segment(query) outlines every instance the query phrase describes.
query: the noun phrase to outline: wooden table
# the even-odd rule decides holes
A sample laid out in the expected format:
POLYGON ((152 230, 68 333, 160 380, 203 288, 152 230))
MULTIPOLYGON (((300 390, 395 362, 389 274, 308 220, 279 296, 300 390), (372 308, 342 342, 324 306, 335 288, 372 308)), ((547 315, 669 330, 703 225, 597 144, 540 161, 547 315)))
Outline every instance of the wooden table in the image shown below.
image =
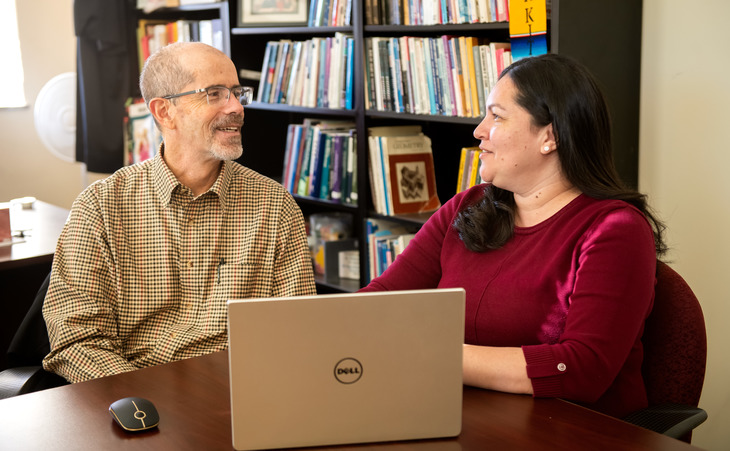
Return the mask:
POLYGON ((35 201, 32 209, 22 209, 20 205, 13 205, 10 212, 11 228, 14 235, 21 231, 24 235, 20 243, 0 247, 0 271, 32 265, 52 262, 53 257, 58 239, 68 216, 69 210, 40 201, 35 201))
MULTIPOLYGON (((228 354, 224 351, 205 356, 7 399, 0 401, 0 446, 11 445, 11 449, 73 449, 228 450, 232 449, 228 373, 228 354), (129 396, 145 397, 155 403, 160 415, 160 423, 157 429, 139 433, 126 433, 115 424, 108 412, 108 407, 114 400, 129 396)), ((534 399, 529 396, 507 394, 465 387, 463 409, 463 432, 456 438, 331 447, 325 449, 435 450, 533 449, 582 450, 690 450, 695 448, 685 443, 557 399, 534 399)))
POLYGON ((69 210, 41 201, 34 201, 32 209, 22 209, 21 204, 13 205, 10 212, 11 228, 13 235, 17 235, 21 230, 23 234, 22 242, 0 247, 0 370, 6 368, 6 352, 12 338, 25 315, 39 288, 51 268, 53 257, 58 239, 68 216, 69 210))

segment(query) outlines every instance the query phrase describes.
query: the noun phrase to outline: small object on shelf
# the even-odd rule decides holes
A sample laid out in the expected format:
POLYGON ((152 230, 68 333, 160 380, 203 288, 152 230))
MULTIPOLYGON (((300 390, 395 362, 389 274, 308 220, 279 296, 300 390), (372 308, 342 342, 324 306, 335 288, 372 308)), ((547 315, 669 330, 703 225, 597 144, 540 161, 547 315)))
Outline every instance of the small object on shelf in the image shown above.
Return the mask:
POLYGON ((309 219, 310 223, 309 236, 309 242, 314 264, 314 270, 316 274, 325 274, 326 263, 325 242, 344 240, 352 236, 352 226, 353 218, 351 214, 345 213, 321 213, 311 215, 309 219))
POLYGON ((10 211, 9 204, 5 203, 0 203, 0 242, 9 241, 12 239, 10 221, 10 211))
POLYGON ((360 258, 359 250, 350 250, 348 251, 342 251, 338 252, 338 275, 340 279, 348 279, 359 280, 360 268, 359 262, 360 258))

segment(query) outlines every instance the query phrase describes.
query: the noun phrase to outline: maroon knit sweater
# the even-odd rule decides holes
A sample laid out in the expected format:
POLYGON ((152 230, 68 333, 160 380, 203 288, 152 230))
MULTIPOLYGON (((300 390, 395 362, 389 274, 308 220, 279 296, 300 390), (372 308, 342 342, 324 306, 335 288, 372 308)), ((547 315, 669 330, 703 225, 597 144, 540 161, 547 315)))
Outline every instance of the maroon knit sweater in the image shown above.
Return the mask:
POLYGON ((484 184, 457 195, 439 209, 381 277, 375 279, 362 291, 397 290, 439 287, 464 287, 466 292, 465 343, 489 346, 522 347, 527 363, 527 372, 532 382, 535 397, 560 397, 619 418, 648 405, 641 373, 643 352, 640 340, 645 321, 653 305, 656 257, 652 231, 644 216, 636 209, 623 201, 597 200, 581 195, 549 219, 533 227, 516 227, 514 235, 500 250, 477 253, 467 250, 452 225, 457 212, 481 198, 484 184))

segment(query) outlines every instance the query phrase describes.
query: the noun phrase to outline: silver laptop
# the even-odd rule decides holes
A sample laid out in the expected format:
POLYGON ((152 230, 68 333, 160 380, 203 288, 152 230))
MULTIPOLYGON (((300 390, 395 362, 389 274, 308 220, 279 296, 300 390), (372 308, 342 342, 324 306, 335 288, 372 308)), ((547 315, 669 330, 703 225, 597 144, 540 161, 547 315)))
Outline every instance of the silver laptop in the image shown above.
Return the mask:
POLYGON ((370 293, 361 293, 228 301, 230 383, 233 447, 238 450, 315 446, 458 436, 461 431, 462 399, 462 348, 464 333, 465 290, 459 288, 370 293))

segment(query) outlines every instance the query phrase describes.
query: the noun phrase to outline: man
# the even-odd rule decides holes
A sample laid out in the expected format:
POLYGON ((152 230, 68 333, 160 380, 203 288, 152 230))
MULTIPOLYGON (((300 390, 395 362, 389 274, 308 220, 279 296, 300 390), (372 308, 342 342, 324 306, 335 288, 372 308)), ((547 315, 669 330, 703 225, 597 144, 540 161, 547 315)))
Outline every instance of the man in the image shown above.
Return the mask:
POLYGON ((76 382, 227 349, 226 300, 256 297, 308 295, 316 293, 301 211, 281 185, 232 161, 242 155, 241 130, 245 105, 251 96, 239 85, 236 68, 227 55, 202 43, 179 43, 166 46, 147 60, 140 79, 141 92, 163 136, 163 144, 157 157, 123 169, 86 189, 75 202, 55 253, 50 285, 43 309, 52 348, 44 360, 44 368, 76 382))

